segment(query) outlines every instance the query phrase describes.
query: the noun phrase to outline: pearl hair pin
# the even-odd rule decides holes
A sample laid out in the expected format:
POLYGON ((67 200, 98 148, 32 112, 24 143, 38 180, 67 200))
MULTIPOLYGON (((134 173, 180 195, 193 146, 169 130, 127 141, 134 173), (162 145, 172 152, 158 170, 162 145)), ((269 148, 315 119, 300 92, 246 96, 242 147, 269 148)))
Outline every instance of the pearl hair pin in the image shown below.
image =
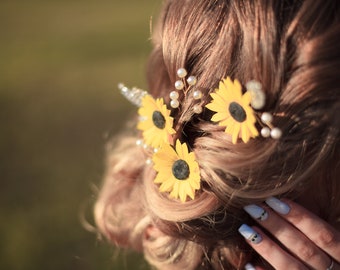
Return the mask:
MULTIPOLYGON (((180 96, 180 91, 183 91, 183 95, 185 96, 189 93, 192 94, 193 99, 198 101, 201 100, 202 96, 202 92, 199 90, 194 88, 197 82, 197 78, 196 77, 191 75, 185 80, 188 74, 187 70, 183 68, 181 68, 177 70, 177 75, 180 79, 176 81, 174 85, 176 90, 173 91, 169 94, 170 100, 171 98, 170 105, 173 109, 179 108, 180 104, 179 100, 178 100, 180 96)), ((199 114, 203 111, 203 109, 200 103, 194 105, 193 109, 194 113, 199 114)))
POLYGON ((261 130, 261 135, 266 138, 271 137, 274 139, 278 139, 281 138, 282 134, 281 128, 280 130, 279 128, 273 126, 272 123, 273 115, 268 112, 263 112, 261 116, 261 122, 268 126, 263 127, 261 130))
MULTIPOLYGON (((265 93, 263 92, 261 83, 257 81, 254 80, 247 82, 246 87, 247 91, 250 93, 251 97, 251 105, 253 109, 258 110, 262 109, 265 105, 266 97, 265 98, 265 93)), ((258 121, 262 126, 263 126, 260 132, 262 137, 266 138, 270 137, 274 139, 279 139, 282 135, 282 131, 278 128, 273 126, 272 123, 273 119, 273 115, 271 113, 267 112, 263 112, 259 119, 257 115, 258 121)))

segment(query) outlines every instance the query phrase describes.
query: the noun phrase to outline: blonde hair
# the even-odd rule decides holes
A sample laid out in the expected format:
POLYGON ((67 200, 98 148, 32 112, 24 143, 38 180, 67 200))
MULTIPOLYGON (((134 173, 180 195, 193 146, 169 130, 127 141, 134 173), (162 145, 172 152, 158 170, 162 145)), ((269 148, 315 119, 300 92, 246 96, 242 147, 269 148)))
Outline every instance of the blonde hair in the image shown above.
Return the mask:
POLYGON ((257 138, 247 143, 232 144, 222 128, 209 121, 212 113, 206 110, 201 115, 194 115, 191 109, 194 101, 189 98, 182 102, 183 107, 174 115, 176 136, 187 143, 195 154, 200 167, 202 186, 201 191, 194 200, 181 203, 158 191, 158 186, 153 183, 155 173, 152 167, 145 164, 146 156, 134 142, 140 136, 136 133, 124 134, 109 146, 106 178, 95 208, 96 223, 103 234, 116 245, 133 248, 143 252, 150 263, 160 269, 240 269, 253 255, 236 230, 241 223, 252 222, 241 208, 246 204, 260 202, 271 196, 285 196, 303 203, 301 193, 310 192, 319 206, 314 212, 334 226, 339 226, 340 208, 339 154, 340 64, 340 53, 337 47, 340 41, 339 4, 332 0, 285 1, 167 0, 164 4, 164 9, 154 36, 154 47, 148 66, 149 93, 155 97, 164 97, 167 103, 169 94, 173 89, 177 68, 184 67, 199 78, 197 87, 203 89, 204 103, 209 103, 209 93, 215 89, 221 79, 227 76, 238 79, 243 85, 253 79, 261 82, 267 98, 265 110, 273 112, 275 125, 281 128, 283 135, 280 140, 257 138))

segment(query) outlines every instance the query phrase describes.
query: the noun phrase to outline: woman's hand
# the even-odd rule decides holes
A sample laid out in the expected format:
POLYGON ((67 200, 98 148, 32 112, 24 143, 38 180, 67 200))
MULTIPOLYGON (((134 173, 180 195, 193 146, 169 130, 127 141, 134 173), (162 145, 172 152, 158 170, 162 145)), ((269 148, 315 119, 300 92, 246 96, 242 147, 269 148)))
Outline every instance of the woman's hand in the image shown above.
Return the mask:
MULTIPOLYGON (((277 270, 297 269, 340 270, 340 232, 336 230, 327 223, 315 215, 299 205, 289 200, 279 200, 273 197, 266 200, 266 205, 250 205, 243 208, 263 227, 250 227, 244 224, 239 228, 239 232, 246 238, 255 251, 259 254, 271 265, 277 270)), ((264 269, 260 267, 252 267, 249 263, 245 269, 264 269)))

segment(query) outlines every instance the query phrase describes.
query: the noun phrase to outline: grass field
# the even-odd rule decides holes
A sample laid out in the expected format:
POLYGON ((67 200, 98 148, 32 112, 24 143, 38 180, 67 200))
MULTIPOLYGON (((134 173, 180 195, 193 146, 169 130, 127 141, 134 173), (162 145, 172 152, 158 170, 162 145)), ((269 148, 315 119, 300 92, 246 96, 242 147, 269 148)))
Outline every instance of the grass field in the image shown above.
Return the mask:
POLYGON ((2 125, 0 132, 0 171, 1 175, 0 202, 0 269, 13 270, 40 270, 135 269, 148 269, 147 265, 140 256, 123 251, 117 251, 102 241, 97 240, 96 234, 86 231, 80 221, 80 214, 85 212, 86 220, 92 223, 91 208, 95 199, 95 187, 100 185, 103 172, 105 141, 119 130, 127 118, 135 109, 119 95, 116 85, 120 80, 129 85, 145 86, 144 68, 150 47, 150 16, 156 15, 162 1, 156 0, 102 0, 98 1, 84 0, 1 0, 0 5, 0 117, 2 125))

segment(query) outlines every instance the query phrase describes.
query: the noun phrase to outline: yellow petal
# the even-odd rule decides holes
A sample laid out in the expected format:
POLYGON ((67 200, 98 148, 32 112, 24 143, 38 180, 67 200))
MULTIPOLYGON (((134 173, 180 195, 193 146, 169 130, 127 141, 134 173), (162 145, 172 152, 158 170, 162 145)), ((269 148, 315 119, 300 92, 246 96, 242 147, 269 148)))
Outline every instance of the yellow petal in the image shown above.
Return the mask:
POLYGON ((163 183, 164 182, 168 179, 166 175, 164 174, 162 174, 158 173, 155 178, 154 181, 154 183, 159 184, 163 183))
POLYGON ((241 128, 241 124, 239 123, 235 123, 233 128, 232 135, 232 142, 234 145, 235 143, 236 145, 237 139, 239 136, 239 132, 241 128))
POLYGON ((243 124, 241 127, 241 136, 244 143, 247 143, 248 142, 250 137, 249 134, 248 130, 247 125, 243 124))
POLYGON ((185 202, 186 200, 187 194, 186 187, 185 183, 180 183, 179 190, 179 195, 181 202, 185 202))
POLYGON ((180 141, 178 140, 176 140, 176 147, 175 145, 176 149, 176 152, 178 157, 181 158, 182 158, 183 154, 182 153, 182 146, 180 141))
POLYGON ((243 101, 242 103, 246 105, 249 105, 251 101, 251 96, 250 92, 246 92, 242 97, 242 101, 243 101))
POLYGON ((171 146, 164 144, 158 151, 158 152, 153 155, 153 162, 156 164, 160 164, 164 166, 172 166, 174 161, 177 160, 177 155, 171 146))
POLYGON ((174 198, 178 198, 179 196, 179 182, 177 179, 174 183, 173 189, 171 193, 170 192, 170 196, 174 198))
POLYGON ((257 137, 259 135, 258 131, 254 125, 250 123, 247 123, 248 128, 250 131, 252 135, 252 137, 257 137))
POLYGON ((197 166, 196 157, 194 152, 189 152, 191 153, 188 153, 186 160, 188 162, 189 166, 195 167, 197 166))
POLYGON ((228 76, 226 79, 222 80, 219 82, 219 86, 218 90, 223 91, 228 90, 226 89, 227 87, 227 82, 228 78, 230 80, 228 76))
POLYGON ((236 94, 237 94, 238 98, 241 98, 242 94, 242 87, 240 83, 236 78, 234 81, 234 89, 233 89, 236 94))
POLYGON ((191 187, 195 189, 195 190, 199 190, 200 188, 200 178, 196 176, 194 176, 190 178, 190 183, 191 187))
POLYGON ((213 118, 212 116, 211 121, 216 122, 220 122, 218 121, 225 120, 228 116, 229 118, 229 112, 228 114, 225 110, 225 112, 219 112, 213 115, 213 118))
POLYGON ((225 99, 225 96, 223 92, 220 91, 216 93, 211 93, 210 96, 211 96, 213 100, 211 101, 216 105, 214 106, 224 107, 225 105, 228 101, 228 99, 225 99))
POLYGON ((160 192, 169 192, 171 191, 175 181, 174 182, 173 178, 171 178, 168 180, 163 182, 159 188, 160 192))
POLYGON ((233 118, 229 116, 229 117, 224 120, 220 122, 219 121, 219 126, 224 126, 228 128, 229 126, 233 126, 235 122, 233 118))
POLYGON ((195 195, 195 193, 193 189, 189 183, 189 182, 184 183, 186 184, 185 188, 186 194, 187 195, 192 199, 194 199, 195 195))
POLYGON ((154 126, 152 122, 153 121, 142 121, 137 124, 137 129, 142 130, 146 130, 153 127, 154 126))
POLYGON ((179 140, 177 140, 176 145, 176 150, 179 158, 185 160, 187 159, 188 152, 188 148, 186 143, 181 144, 179 140))

